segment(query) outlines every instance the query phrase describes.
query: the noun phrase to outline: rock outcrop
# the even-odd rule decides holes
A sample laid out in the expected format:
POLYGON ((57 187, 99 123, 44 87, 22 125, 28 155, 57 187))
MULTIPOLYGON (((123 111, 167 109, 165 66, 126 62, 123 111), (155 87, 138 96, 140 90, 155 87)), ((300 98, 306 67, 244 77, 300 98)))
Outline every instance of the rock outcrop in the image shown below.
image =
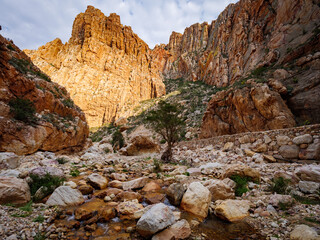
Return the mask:
POLYGON ((320 7, 313 1, 297 1, 283 0, 279 1, 249 0, 242 0, 235 4, 231 4, 221 13, 217 19, 209 24, 205 22, 201 24, 197 23, 185 29, 183 34, 173 32, 168 43, 165 47, 167 53, 163 54, 163 46, 158 46, 155 50, 159 55, 159 63, 166 78, 174 79, 181 77, 190 81, 203 81, 208 84, 216 86, 218 91, 224 88, 230 89, 213 98, 208 107, 202 126, 202 137, 206 137, 248 131, 276 129, 294 126, 295 120, 299 123, 320 123, 320 56, 319 25, 320 7), (269 87, 267 91, 268 97, 268 115, 261 114, 258 106, 253 105, 251 93, 263 88, 257 87, 252 88, 245 83, 250 78, 257 82, 263 82, 268 83, 269 87), (238 93, 250 98, 246 101, 236 103, 237 107, 236 113, 227 104, 237 100, 238 93), (281 110, 273 111, 280 106, 281 110))
POLYGON ((141 40, 132 30, 131 27, 123 26, 120 22, 120 16, 113 13, 107 17, 99 10, 89 5, 85 13, 80 13, 76 18, 73 25, 72 35, 68 42, 63 44, 60 39, 56 39, 37 49, 39 50, 25 50, 37 66, 38 66, 56 82, 66 87, 76 104, 78 104, 85 113, 90 126, 94 127, 117 120, 120 117, 127 117, 130 112, 139 101, 161 96, 165 93, 165 88, 162 82, 162 77, 158 68, 158 64, 154 63, 151 51, 146 43, 141 40))
POLYGON ((80 148, 85 144, 89 132, 84 113, 74 104, 65 88, 55 83, 51 82, 50 78, 42 72, 33 64, 28 56, 10 41, 7 40, 0 35, 0 122, 0 151, 14 152, 19 155, 32 153, 38 150, 49 151, 55 151, 80 148))

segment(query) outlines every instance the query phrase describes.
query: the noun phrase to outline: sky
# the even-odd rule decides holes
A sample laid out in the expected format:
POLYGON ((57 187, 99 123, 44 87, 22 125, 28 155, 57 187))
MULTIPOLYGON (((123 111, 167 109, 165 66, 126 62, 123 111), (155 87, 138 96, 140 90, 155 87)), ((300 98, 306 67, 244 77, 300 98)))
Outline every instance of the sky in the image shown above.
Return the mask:
POLYGON ((0 34, 5 37, 12 39, 17 46, 21 49, 35 49, 58 37, 64 42, 68 41, 71 35, 73 21, 78 13, 86 11, 87 5, 91 5, 101 10, 107 16, 114 12, 120 15, 122 25, 131 26, 134 32, 152 48, 157 44, 169 42, 170 34, 174 31, 183 33, 185 28, 197 22, 201 23, 205 21, 209 23, 217 18, 219 14, 223 11, 228 4, 237 2, 237 0, 0 0, 0 24, 2 27, 0 34))

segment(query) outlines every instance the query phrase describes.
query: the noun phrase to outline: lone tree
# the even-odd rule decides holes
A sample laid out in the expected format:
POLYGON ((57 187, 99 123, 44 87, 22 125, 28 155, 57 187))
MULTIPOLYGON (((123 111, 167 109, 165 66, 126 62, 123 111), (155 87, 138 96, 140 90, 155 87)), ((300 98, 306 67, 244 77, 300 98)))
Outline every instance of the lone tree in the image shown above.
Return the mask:
POLYGON ((182 109, 181 105, 168 103, 164 101, 160 101, 158 104, 157 109, 148 112, 145 118, 145 122, 156 132, 162 136, 164 140, 168 143, 167 148, 161 157, 162 161, 166 162, 170 162, 172 159, 172 148, 179 139, 181 134, 184 129, 185 125, 185 120, 181 117, 182 109))

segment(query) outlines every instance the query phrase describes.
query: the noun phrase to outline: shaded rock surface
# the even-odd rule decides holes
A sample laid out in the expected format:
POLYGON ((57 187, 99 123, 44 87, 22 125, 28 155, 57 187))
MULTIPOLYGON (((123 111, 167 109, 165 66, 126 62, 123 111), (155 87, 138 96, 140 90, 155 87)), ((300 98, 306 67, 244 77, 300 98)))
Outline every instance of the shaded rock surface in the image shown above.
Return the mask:
POLYGON ((33 64, 28 56, 22 51, 18 47, 14 46, 14 50, 6 48, 15 45, 0 35, 0 80, 0 88, 2 89, 0 95, 0 110, 1 114, 0 123, 0 130, 1 134, 0 143, 0 151, 4 151, 13 152, 19 155, 35 153, 37 150, 52 151, 78 149, 82 148, 88 136, 89 131, 84 113, 74 104, 65 88, 56 83, 51 82, 50 78, 43 73, 33 64), (23 116, 14 114, 16 108, 21 108, 19 112, 24 111, 24 114, 33 113, 29 110, 21 110, 25 107, 26 103, 19 104, 14 107, 10 107, 10 102, 16 99, 23 99, 31 102, 30 104, 34 105, 35 113, 23 116))

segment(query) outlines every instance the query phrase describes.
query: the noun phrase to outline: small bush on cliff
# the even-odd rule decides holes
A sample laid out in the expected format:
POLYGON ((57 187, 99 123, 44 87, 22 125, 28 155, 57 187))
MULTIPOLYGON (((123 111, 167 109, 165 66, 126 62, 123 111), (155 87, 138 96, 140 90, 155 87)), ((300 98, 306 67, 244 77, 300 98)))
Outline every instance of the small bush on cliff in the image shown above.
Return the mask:
POLYGON ((19 98, 14 99, 10 100, 9 104, 10 108, 10 112, 14 114, 14 118, 18 120, 22 121, 26 123, 34 123, 36 119, 35 116, 36 110, 33 102, 27 99, 19 98))
POLYGON ((162 154, 161 159, 165 162, 170 162, 172 159, 172 148, 179 139, 184 129, 185 123, 184 119, 181 117, 182 113, 182 108, 180 105, 173 103, 168 103, 164 101, 160 101, 156 109, 150 111, 146 114, 145 121, 149 127, 150 127, 156 132, 162 136, 162 138, 166 140, 168 145, 166 151, 162 154))

